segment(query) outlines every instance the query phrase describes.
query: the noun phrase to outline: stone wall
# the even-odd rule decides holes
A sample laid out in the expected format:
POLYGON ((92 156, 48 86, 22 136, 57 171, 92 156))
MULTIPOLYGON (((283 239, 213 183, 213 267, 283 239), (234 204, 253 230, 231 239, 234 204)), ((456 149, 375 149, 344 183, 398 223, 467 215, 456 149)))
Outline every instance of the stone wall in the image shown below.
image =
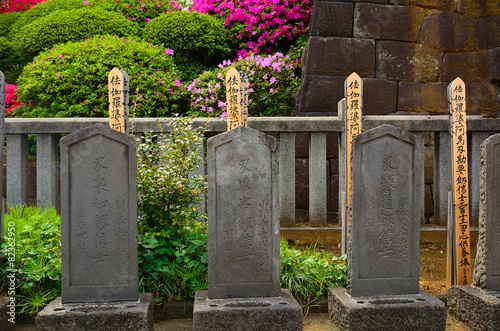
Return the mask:
MULTIPOLYGON (((303 55, 302 84, 296 96, 296 108, 299 116, 320 116, 337 115, 337 104, 343 97, 343 82, 354 71, 364 79, 363 115, 405 114, 447 115, 446 89, 449 83, 458 76, 466 82, 467 96, 467 114, 477 114, 500 115, 500 0, 315 0, 310 24, 310 38, 303 55)), ((299 170, 307 166, 307 137, 297 137, 297 221, 307 221, 307 173, 299 170)), ((338 175, 336 137, 332 137, 334 143, 329 143, 328 151, 330 180, 328 198, 329 222, 336 222, 338 175)), ((426 178, 426 191, 432 189, 432 178, 426 178)), ((432 149, 432 139, 426 140, 426 144, 432 149)), ((426 204, 426 211, 432 210, 432 205, 426 204)))

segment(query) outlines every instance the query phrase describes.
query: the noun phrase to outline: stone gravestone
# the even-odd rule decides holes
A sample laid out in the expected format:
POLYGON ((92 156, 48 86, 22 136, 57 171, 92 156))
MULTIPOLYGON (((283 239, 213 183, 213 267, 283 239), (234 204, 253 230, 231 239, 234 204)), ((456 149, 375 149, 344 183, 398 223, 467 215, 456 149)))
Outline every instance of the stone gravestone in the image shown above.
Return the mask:
POLYGON ((302 312, 300 306, 287 290, 280 290, 279 269, 280 258, 279 247, 279 226, 277 204, 278 190, 278 144, 277 139, 241 125, 235 129, 208 139, 208 220, 208 291, 200 291, 196 293, 193 317, 194 330, 216 329, 221 330, 302 330, 302 312))
POLYGON ((347 289, 341 288, 329 288, 329 306, 330 316, 342 330, 407 330, 415 328, 419 330, 445 330, 446 308, 440 300, 419 289, 419 257, 420 193, 423 183, 422 178, 418 175, 423 164, 421 142, 415 135, 389 125, 384 125, 356 136, 353 141, 351 159, 351 172, 352 184, 350 210, 348 265, 349 269, 347 289))
POLYGON ((447 292, 448 309, 450 313, 466 323, 474 330, 500 330, 500 218, 500 133, 485 139, 481 146, 480 159, 480 189, 479 222, 479 237, 477 245, 477 252, 472 285, 454 285, 447 292))
POLYGON ((129 75, 122 69, 113 68, 110 72, 108 76, 109 100, 109 126, 118 131, 125 133, 129 133, 129 123, 128 125, 129 117, 129 75))
POLYGON ((36 321, 37 330, 152 330, 152 295, 147 293, 138 294, 137 237, 137 203, 136 182, 137 178, 136 147, 134 140, 129 136, 102 125, 98 124, 75 132, 61 139, 61 200, 62 284, 62 299, 58 298, 46 307, 39 315, 36 321))

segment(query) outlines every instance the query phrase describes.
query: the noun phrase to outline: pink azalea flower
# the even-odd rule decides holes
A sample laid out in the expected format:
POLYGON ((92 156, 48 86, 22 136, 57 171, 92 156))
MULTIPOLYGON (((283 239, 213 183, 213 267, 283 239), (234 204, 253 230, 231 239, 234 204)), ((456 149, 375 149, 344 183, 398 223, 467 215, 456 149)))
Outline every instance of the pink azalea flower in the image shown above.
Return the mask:
POLYGON ((181 82, 179 80, 175 80, 175 82, 174 82, 176 86, 181 86, 181 82))

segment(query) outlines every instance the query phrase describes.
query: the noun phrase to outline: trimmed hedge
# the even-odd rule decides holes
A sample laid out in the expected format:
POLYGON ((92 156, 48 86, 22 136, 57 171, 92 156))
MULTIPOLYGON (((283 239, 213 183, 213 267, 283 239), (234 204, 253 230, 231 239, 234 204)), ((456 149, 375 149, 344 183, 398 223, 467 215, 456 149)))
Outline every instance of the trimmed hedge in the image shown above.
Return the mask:
POLYGON ((0 37, 7 36, 8 34, 11 30, 11 28, 22 15, 22 12, 16 11, 11 11, 13 12, 1 13, 0 14, 0 37))

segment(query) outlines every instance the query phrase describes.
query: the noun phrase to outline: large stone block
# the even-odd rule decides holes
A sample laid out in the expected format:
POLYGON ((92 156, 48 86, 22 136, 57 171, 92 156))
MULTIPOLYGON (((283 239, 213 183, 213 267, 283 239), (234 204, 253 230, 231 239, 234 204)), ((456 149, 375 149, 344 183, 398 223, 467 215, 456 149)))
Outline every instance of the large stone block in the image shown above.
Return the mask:
POLYGON ((344 94, 343 87, 345 77, 316 75, 306 74, 304 76, 296 98, 296 108, 298 113, 317 112, 337 112, 337 102, 342 99, 344 94))
POLYGON ((304 55, 303 74, 318 75, 347 76, 354 72, 363 77, 373 77, 375 65, 375 41, 370 39, 336 38, 325 38, 312 36, 309 40, 309 43, 304 55))
POLYGON ((354 17, 353 36, 358 38, 381 39, 404 41, 416 41, 424 15, 424 11, 418 8, 409 6, 394 6, 370 4, 357 4, 354 13, 354 17))
POLYGON ((423 84, 416 82, 399 82, 398 105, 398 111, 405 111, 417 113, 428 113, 434 115, 442 115, 447 114, 447 83, 427 83, 423 84))
POLYGON ((467 112, 470 114, 480 114, 496 112, 500 111, 500 87, 496 85, 488 83, 486 80, 481 82, 477 82, 466 85, 467 97, 467 112))
POLYGON ((340 330, 359 331, 400 330, 407 330, 444 331, 446 328, 446 309, 445 305, 442 301, 422 290, 421 289, 419 294, 399 296, 363 297, 357 298, 349 296, 344 288, 333 287, 328 290, 328 308, 331 320, 340 330))
POLYGON ((438 76, 443 54, 439 51, 435 49, 422 44, 402 42, 386 41, 377 41, 376 50, 377 55, 376 76, 378 78, 402 81, 416 81, 421 82, 436 81, 438 76))
POLYGON ((352 37, 352 27, 354 4, 349 2, 339 2, 315 1, 312 12, 309 32, 310 36, 335 37, 352 37))
POLYGON ((474 51, 477 47, 476 33, 477 29, 477 20, 457 13, 441 11, 439 12, 432 12, 424 19, 419 36, 417 41, 433 47, 439 50, 447 52, 468 51, 474 51))
POLYGON ((390 0, 390 4, 399 5, 411 6, 415 6, 425 8, 436 9, 446 11, 453 11, 455 8, 455 0, 390 0))
POLYGON ((365 78, 363 81, 363 107, 362 111, 364 115, 384 115, 396 112, 398 87, 398 83, 394 81, 370 78, 365 78))
POLYGON ((457 0, 457 6, 456 8, 459 13, 476 18, 494 15, 500 15, 500 0, 457 0))
POLYGON ((480 290, 473 286, 469 285, 464 286, 454 285, 448 289, 446 294, 447 300, 447 306, 449 314, 468 325, 473 331, 489 331, 500 330, 500 292, 485 292, 480 290))
MULTIPOLYGON (((485 17, 478 20, 477 33, 477 38, 478 48, 482 50, 491 48, 500 47, 500 15, 495 16, 485 17)), ((500 8, 500 3, 498 5, 500 8)))
POLYGON ((440 76, 440 81, 446 82, 450 82, 459 77, 467 84, 474 82, 482 81, 487 79, 487 55, 481 52, 473 52, 471 53, 449 53, 445 55, 441 69, 440 76))
POLYGON ((54 300, 39 313, 36 319, 36 331, 65 331, 69 330, 76 331, 105 331, 112 330, 135 331, 140 330, 149 331, 153 331, 153 299, 151 294, 147 293, 140 293, 137 301, 116 302, 102 303, 78 303, 62 304, 60 297, 54 300))
POLYGON ((487 54, 488 58, 488 79, 490 82, 500 86, 500 47, 497 47, 497 48, 489 50, 487 54))
POLYGON ((193 329, 196 331, 204 331, 208 330, 221 331, 235 331, 258 330, 258 331, 279 330, 287 331, 302 330, 302 325, 303 315, 301 307, 288 290, 282 289, 276 297, 265 298, 241 299, 224 299, 212 300, 208 298, 207 291, 197 291, 195 295, 195 300, 193 314, 193 329))

